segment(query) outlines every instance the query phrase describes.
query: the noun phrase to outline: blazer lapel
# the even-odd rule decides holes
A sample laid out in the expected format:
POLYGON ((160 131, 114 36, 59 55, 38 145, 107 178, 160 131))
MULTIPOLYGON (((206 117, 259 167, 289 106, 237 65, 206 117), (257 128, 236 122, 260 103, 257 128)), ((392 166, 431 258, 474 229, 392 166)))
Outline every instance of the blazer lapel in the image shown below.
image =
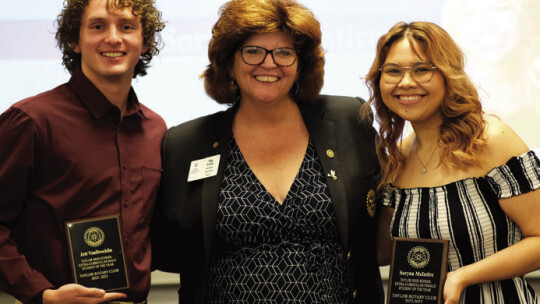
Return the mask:
POLYGON ((232 107, 226 111, 212 117, 213 118, 210 122, 212 137, 207 139, 201 139, 205 142, 204 155, 210 156, 220 155, 220 158, 217 175, 204 180, 201 201, 203 229, 206 256, 209 256, 213 240, 213 237, 216 225, 216 219, 218 200, 228 150, 228 145, 231 138, 232 128, 232 124, 237 107, 232 107))
POLYGON ((342 172, 336 139, 338 135, 333 121, 326 116, 326 111, 320 106, 300 106, 301 111, 306 125, 321 162, 324 172, 327 178, 330 195, 332 200, 342 243, 344 248, 348 248, 348 208, 344 182, 348 178, 340 173, 342 172))

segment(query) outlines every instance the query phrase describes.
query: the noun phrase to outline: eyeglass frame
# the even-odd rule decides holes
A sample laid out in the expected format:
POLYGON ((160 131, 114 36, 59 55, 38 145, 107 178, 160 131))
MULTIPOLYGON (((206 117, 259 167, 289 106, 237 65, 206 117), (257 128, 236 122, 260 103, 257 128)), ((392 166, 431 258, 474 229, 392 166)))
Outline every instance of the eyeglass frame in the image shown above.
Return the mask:
POLYGON ((435 70, 439 69, 430 62, 426 61, 419 61, 417 62, 416 62, 410 66, 406 67, 404 67, 396 63, 391 63, 393 62, 383 64, 378 70, 380 71, 381 75, 381 80, 383 77, 383 68, 387 65, 395 65, 399 67, 402 71, 405 70, 407 71, 402 72, 401 77, 397 82, 389 82, 385 80, 386 83, 391 84, 397 84, 401 82, 405 76, 405 73, 408 72, 413 80, 418 83, 426 83, 431 81, 433 77, 435 70), (431 65, 431 76, 428 80, 424 81, 419 81, 416 79, 410 69, 416 65, 421 64, 423 63, 427 63, 431 65))
POLYGON ((300 53, 297 49, 289 47, 281 47, 270 50, 260 46, 250 45, 246 45, 248 46, 243 46, 238 48, 239 53, 240 51, 241 57, 242 59, 245 64, 253 66, 261 65, 266 59, 268 54, 270 53, 273 61, 276 66, 283 67, 289 67, 295 64, 298 59, 298 54, 300 53), (253 47, 261 49, 265 51, 266 53, 260 63, 254 64, 246 62, 242 50, 245 48, 249 48, 249 47, 253 48, 253 47), (295 57, 293 61, 290 65, 282 65, 277 63, 274 56, 274 51, 279 49, 283 49, 294 50, 295 52, 295 57))

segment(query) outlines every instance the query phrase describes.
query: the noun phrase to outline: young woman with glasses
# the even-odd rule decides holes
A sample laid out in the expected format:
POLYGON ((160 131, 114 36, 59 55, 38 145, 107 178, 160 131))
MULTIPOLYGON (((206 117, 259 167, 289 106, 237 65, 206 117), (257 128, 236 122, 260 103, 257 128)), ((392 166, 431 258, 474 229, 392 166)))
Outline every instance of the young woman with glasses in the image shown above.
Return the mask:
POLYGON ((538 303, 538 297, 522 275, 540 268, 540 182, 540 162, 537 155, 505 124, 496 117, 484 114, 476 90, 465 73, 463 54, 447 32, 435 24, 426 22, 415 22, 408 24, 399 22, 378 40, 376 57, 366 78, 372 94, 367 107, 374 106, 379 124, 380 141, 377 149, 383 177, 379 186, 383 190, 382 201, 384 206, 380 214, 378 244, 380 264, 389 264, 392 237, 401 237, 449 240, 448 257, 448 272, 443 290, 444 303, 538 303), (405 122, 412 126, 413 132, 403 138, 405 122))

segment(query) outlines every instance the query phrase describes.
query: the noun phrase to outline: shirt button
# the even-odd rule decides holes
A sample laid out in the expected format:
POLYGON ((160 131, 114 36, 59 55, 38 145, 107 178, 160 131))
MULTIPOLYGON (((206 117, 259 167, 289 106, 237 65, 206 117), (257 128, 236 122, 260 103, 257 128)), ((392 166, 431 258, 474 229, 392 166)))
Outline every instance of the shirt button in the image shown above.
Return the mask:
POLYGON ((125 164, 123 164, 122 167, 124 170, 127 169, 127 165, 125 164))
POLYGON ((357 291, 355 289, 352 294, 352 298, 355 299, 356 299, 357 295, 357 291))

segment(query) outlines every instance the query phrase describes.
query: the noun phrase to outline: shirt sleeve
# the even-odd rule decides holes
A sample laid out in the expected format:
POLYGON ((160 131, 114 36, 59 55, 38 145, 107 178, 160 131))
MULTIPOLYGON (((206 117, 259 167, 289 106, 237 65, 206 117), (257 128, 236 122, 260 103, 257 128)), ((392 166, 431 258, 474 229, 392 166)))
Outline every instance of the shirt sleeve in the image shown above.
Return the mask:
POLYGON ((0 191, 1 195, 0 206, 0 288, 26 303, 30 303, 42 290, 54 287, 43 275, 32 268, 27 261, 24 255, 20 253, 16 243, 11 236, 11 229, 15 225, 24 207, 24 203, 32 183, 38 155, 40 139, 38 129, 32 119, 18 108, 12 107, 0 116, 0 191))
POLYGON ((495 190, 499 198, 507 198, 530 192, 540 188, 540 162, 537 155, 532 150, 517 157, 512 158, 504 165, 494 169, 488 173, 488 179, 495 190))

